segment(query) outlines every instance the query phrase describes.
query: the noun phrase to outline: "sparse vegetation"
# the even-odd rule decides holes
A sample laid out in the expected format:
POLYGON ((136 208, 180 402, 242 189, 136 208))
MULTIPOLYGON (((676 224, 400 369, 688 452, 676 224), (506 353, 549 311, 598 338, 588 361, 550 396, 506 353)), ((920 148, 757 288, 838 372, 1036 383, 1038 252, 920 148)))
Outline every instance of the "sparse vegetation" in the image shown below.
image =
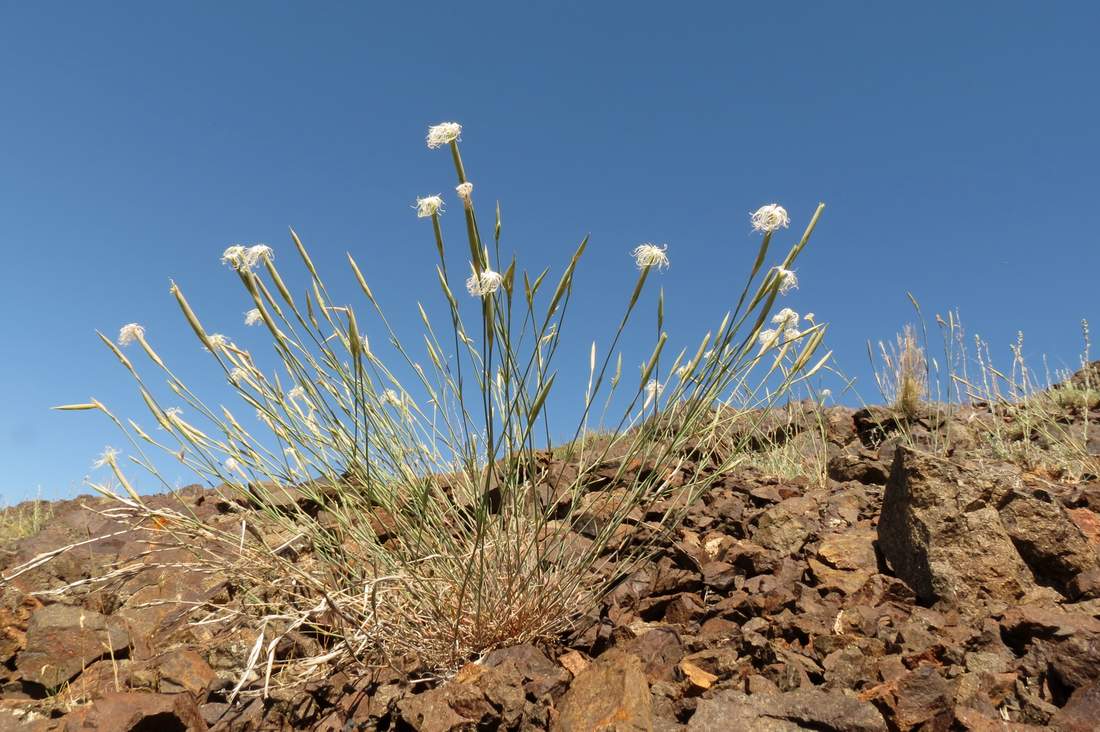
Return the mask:
POLYGON ((43 528, 52 515, 52 508, 50 503, 39 498, 30 501, 0 509, 0 544, 4 544, 36 534, 43 528))

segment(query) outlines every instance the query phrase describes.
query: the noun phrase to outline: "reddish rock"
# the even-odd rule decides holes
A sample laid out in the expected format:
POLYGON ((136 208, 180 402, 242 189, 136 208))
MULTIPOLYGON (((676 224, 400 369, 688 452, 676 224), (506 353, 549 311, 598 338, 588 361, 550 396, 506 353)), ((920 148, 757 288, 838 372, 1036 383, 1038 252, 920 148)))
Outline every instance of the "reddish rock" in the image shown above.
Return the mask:
POLYGON ((23 678, 51 689, 73 679, 85 668, 101 658, 118 657, 124 655, 130 641, 128 633, 120 620, 78 607, 56 604, 41 608, 31 617, 26 634, 26 647, 18 655, 16 665, 23 678))
POLYGON ((610 651, 599 658, 575 679, 558 706, 559 714, 553 729, 563 732, 640 732, 652 729, 653 721, 651 696, 641 661, 636 656, 618 651, 610 651))
POLYGON ((176 732, 206 732, 208 728, 194 700, 187 694, 110 693, 86 706, 77 709, 65 717, 64 732, 82 732, 93 728, 102 732, 150 732, 157 730, 176 732))
POLYGON ((201 701, 206 695, 216 678, 215 673, 203 658, 197 652, 187 649, 181 649, 166 654, 154 662, 159 676, 158 690, 165 693, 189 692, 201 701))

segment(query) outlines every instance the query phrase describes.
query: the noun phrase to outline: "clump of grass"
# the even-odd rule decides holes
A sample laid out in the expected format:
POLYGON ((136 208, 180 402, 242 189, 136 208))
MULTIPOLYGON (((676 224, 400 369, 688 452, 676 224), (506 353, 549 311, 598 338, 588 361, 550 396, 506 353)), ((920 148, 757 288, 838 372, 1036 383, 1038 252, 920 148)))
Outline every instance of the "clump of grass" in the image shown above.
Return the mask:
POLYGON ((692 500, 745 459, 745 450, 719 440, 724 418, 751 418, 821 368, 830 354, 819 355, 825 325, 796 328, 784 314, 784 332, 763 330, 777 299, 796 284, 791 267, 808 242, 823 208, 819 208, 776 266, 767 267, 773 238, 790 220, 776 203, 759 209, 752 223, 764 235, 739 297, 717 325, 673 356, 664 355, 670 338, 663 328, 664 293, 657 296, 654 341, 637 374, 624 370, 623 335, 635 320, 650 280, 669 262, 665 247, 645 243, 633 251, 638 271, 605 349, 590 348, 582 413, 570 442, 571 472, 550 470, 543 451, 550 446, 558 353, 586 240, 582 241, 554 284, 546 271, 529 275, 503 256, 500 209, 485 241, 461 153, 457 123, 431 127, 428 146, 449 148, 461 199, 463 275, 456 280, 453 251, 445 245, 442 197, 418 198, 417 215, 428 220, 439 261, 433 278, 440 288, 443 328, 420 306, 423 351, 408 346, 395 331, 356 260, 348 255, 350 270, 373 316, 369 320, 332 294, 297 233, 290 234, 306 278, 305 292, 294 295, 269 246, 231 247, 224 253, 252 308, 245 320, 268 332, 279 367, 265 370, 251 351, 208 329, 179 286, 171 290, 191 329, 248 412, 207 405, 172 371, 141 327, 131 323, 120 334, 120 345, 101 337, 133 379, 159 431, 117 417, 98 400, 62 408, 101 411, 125 432, 134 451, 129 461, 161 478, 149 450, 167 453, 220 489, 257 507, 228 530, 178 511, 150 507, 136 490, 118 451, 107 450, 101 460, 119 486, 92 484, 115 502, 115 511, 194 551, 197 566, 232 579, 242 606, 202 608, 212 619, 231 617, 260 629, 236 693, 256 668, 266 690, 280 667, 296 681, 322 672, 328 662, 383 664, 443 672, 492 649, 560 632, 673 529, 692 500), (322 649, 308 659, 277 660, 276 649, 289 633, 308 634, 322 649), (137 344, 169 388, 160 394, 120 346, 137 344), (610 490, 592 491, 594 469, 614 465, 610 490), (455 294, 464 279, 469 301, 455 294))
POLYGON ((911 324, 907 324, 901 333, 897 335, 894 343, 887 344, 880 341, 877 345, 882 366, 875 370, 876 383, 884 399, 901 415, 907 419, 914 419, 920 414, 923 401, 926 397, 929 366, 923 349, 918 341, 915 330, 911 324))
POLYGON ((53 514, 53 509, 50 502, 37 499, 0 509, 0 544, 12 542, 36 534, 43 529, 53 514))

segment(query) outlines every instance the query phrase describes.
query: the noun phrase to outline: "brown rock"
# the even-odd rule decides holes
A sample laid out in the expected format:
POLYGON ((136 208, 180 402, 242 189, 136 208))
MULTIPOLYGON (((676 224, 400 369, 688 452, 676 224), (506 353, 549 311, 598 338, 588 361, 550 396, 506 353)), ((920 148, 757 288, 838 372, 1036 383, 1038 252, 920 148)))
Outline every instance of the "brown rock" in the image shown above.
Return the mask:
POLYGON ((641 660, 649 683, 671 679, 676 665, 685 654, 684 648, 676 629, 668 627, 659 627, 645 631, 639 636, 632 639, 623 646, 623 650, 636 656, 641 660))
POLYGON ((216 674, 202 657, 193 650, 183 649, 166 654, 155 662, 159 675, 158 690, 165 693, 189 692, 201 701, 205 696, 216 678, 216 674))
POLYGON ((16 665, 23 678, 51 689, 72 679, 93 662, 112 655, 121 656, 130 643, 129 636, 120 620, 78 607, 56 604, 41 608, 32 616, 27 628, 26 647, 18 655, 16 665))
POLYGON ((515 674, 526 692, 537 698, 550 695, 556 698, 566 690, 571 678, 570 673, 552 661, 538 648, 529 644, 525 644, 493 651, 485 658, 483 665, 488 668, 503 667, 510 664, 515 669, 515 674))
POLYGON ((600 657, 575 679, 559 704, 559 715, 553 729, 563 732, 628 732, 650 730, 653 724, 651 697, 641 662, 636 656, 613 650, 600 657))
POLYGON ((868 526, 863 526, 844 533, 826 535, 822 540, 817 551, 818 559, 836 569, 847 570, 857 570, 862 569, 877 570, 877 561, 874 547, 875 531, 868 526))
POLYGON ((1078 594, 1073 582, 1077 576, 1100 568, 1096 551, 1057 500, 1045 489, 1033 489, 1028 491, 1012 493, 1000 501, 998 509, 1001 520, 1018 551, 1040 584, 1052 586, 1062 594, 1073 599, 1078 594))
POLYGON ((96 729, 102 732, 130 732, 160 730, 179 732, 205 732, 208 728, 196 703, 188 694, 108 693, 102 698, 69 714, 65 719, 65 732, 81 732, 88 729, 96 729))
POLYGON ((1094 682, 1078 689, 1072 694, 1067 702, 1051 720, 1050 724, 1052 728, 1066 732, 1092 732, 1100 722, 1100 684, 1094 682))
POLYGON ((811 688, 803 688, 788 693, 774 694, 763 693, 751 695, 729 690, 719 692, 709 699, 701 700, 687 727, 689 732, 726 732, 732 730, 751 730, 755 732, 794 732, 807 729, 853 732, 885 732, 887 726, 879 712, 870 704, 840 693, 833 693, 811 688))
POLYGON ((493 706, 486 697, 482 690, 471 684, 454 681, 416 695, 408 696, 397 702, 401 720, 418 732, 455 732, 478 729, 487 724, 496 716, 493 706))
POLYGON ((813 531, 818 519, 818 507, 816 501, 806 495, 787 499, 766 510, 760 518, 752 540, 765 548, 787 555, 793 554, 800 550, 813 531))
POLYGON ((919 598, 926 601, 942 600, 968 613, 978 612, 988 600, 1005 605, 1012 604, 1036 588, 1032 576, 1001 522, 995 506, 999 498, 1020 483, 1019 470, 1005 466, 983 466, 957 463, 900 446, 895 454, 890 480, 886 486, 878 529, 878 545, 895 574, 911 586, 919 598))

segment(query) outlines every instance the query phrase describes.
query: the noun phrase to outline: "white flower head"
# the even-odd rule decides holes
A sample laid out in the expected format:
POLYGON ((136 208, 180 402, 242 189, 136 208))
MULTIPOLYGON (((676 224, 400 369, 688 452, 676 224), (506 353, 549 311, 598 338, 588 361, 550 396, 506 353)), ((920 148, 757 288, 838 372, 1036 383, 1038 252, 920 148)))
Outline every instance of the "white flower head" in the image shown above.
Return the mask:
POLYGON ((245 315, 244 322, 246 326, 253 326, 263 322, 262 314, 258 308, 253 308, 246 312, 245 315))
POLYGON ((815 319, 815 314, 812 312, 806 312, 802 317, 806 320, 812 323, 815 319))
POLYGON ((401 407, 403 402, 401 397, 394 389, 386 389, 383 393, 381 401, 394 407, 401 407))
POLYGON ((235 384, 238 384, 243 381, 247 381, 249 377, 248 371, 240 367, 235 367, 230 371, 229 380, 235 384))
POLYGON ((439 194, 425 197, 418 197, 416 201, 417 216, 420 218, 428 218, 434 216, 443 212, 443 200, 439 194))
POLYGON ((100 455, 93 463, 93 468, 99 468, 108 465, 115 465, 118 454, 118 450, 112 447, 107 446, 100 455))
POLYGON ((263 244, 257 244, 248 248, 247 253, 247 258, 250 266, 253 266, 264 260, 274 260, 274 252, 270 246, 263 244))
POLYGON ((436 149, 442 146, 458 140, 462 131, 461 125, 456 122, 443 122, 429 127, 426 139, 428 149, 436 149))
POLYGON ((262 260, 269 260, 274 258, 273 250, 268 245, 258 244, 248 247, 241 245, 232 245, 224 251, 221 259, 222 263, 228 265, 241 272, 250 270, 262 260))
POLYGON ((643 243, 635 248, 632 252, 636 264, 639 269, 645 269, 656 266, 659 269, 669 267, 669 259, 667 255, 667 245, 657 245, 650 243, 643 243))
POLYGON ((819 395, 820 399, 823 401, 828 398, 831 397, 832 393, 830 389, 827 388, 820 390, 819 395))
POLYGON ((287 392, 287 396, 291 399, 299 399, 304 398, 306 394, 304 388, 300 385, 296 385, 287 392))
POLYGON ((793 341, 801 337, 802 333, 796 328, 789 328, 784 331, 784 339, 788 342, 793 341))
POLYGON ((123 346, 128 345, 134 341, 143 339, 144 335, 144 328, 140 325, 136 323, 131 323, 123 326, 120 330, 118 338, 118 345, 123 346))
POLYGON ((172 407, 165 410, 165 415, 169 421, 174 421, 180 419, 180 414, 181 416, 183 410, 177 407, 172 407))
POLYGON ((645 406, 647 406, 660 397, 664 390, 664 385, 655 379, 653 379, 647 383, 644 390, 645 396, 645 406))
POLYGON ((780 335, 779 331, 774 329, 767 329, 759 332, 758 337, 761 352, 765 351, 776 345, 779 339, 780 335))
POLYGON ((498 290, 502 283, 503 278, 501 274, 489 269, 485 269, 479 275, 475 272, 466 282, 466 287, 470 295, 476 297, 484 297, 494 293, 498 290))
POLYGON ((247 248, 241 245, 232 245, 225 249, 221 258, 222 263, 239 270, 245 266, 245 262, 247 255, 247 248))
POLYGON ((775 267, 776 273, 779 284, 779 294, 786 295, 792 290, 798 288, 798 282, 797 277, 793 271, 779 267, 775 267))
POLYGON ((470 208, 472 205, 472 198, 473 184, 468 181, 458 184, 455 190, 466 208, 470 208))
POLYGON ((235 458, 229 456, 224 462, 224 468, 229 472, 234 473, 238 473, 243 472, 239 463, 235 458))
POLYGON ((781 329, 785 329, 797 327, 799 323, 800 317, 798 313, 789 308, 783 308, 773 316, 771 322, 776 325, 781 329))
POLYGON ((218 333, 208 334, 207 338, 214 350, 223 350, 229 345, 230 341, 225 335, 218 333))
POLYGON ((780 228, 789 226, 790 219, 786 210, 778 204, 772 203, 761 207, 751 215, 751 222, 754 230, 769 233, 776 231, 780 228))
POLYGON ((691 369, 689 365, 684 365, 677 368, 675 372, 677 377, 682 380, 691 374, 691 369))

